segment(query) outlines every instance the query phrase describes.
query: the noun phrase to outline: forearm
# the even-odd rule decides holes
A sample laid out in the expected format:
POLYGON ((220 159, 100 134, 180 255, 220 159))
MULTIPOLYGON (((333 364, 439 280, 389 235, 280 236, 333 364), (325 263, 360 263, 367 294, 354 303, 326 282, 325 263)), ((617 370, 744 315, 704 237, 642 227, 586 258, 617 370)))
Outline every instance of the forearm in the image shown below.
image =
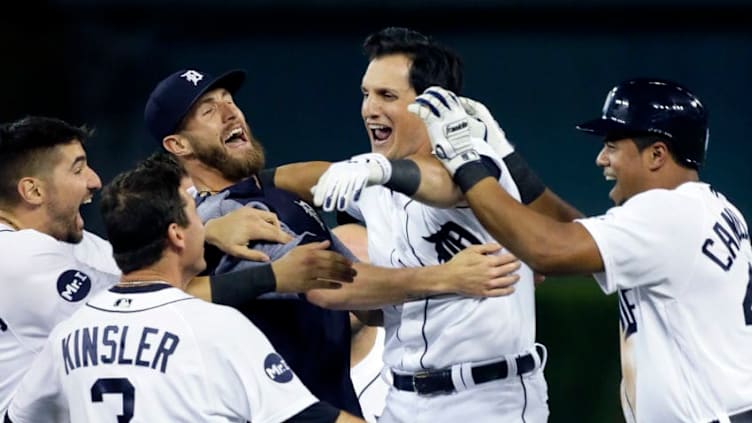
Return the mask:
POLYGON ((594 242, 582 225, 571 222, 567 223, 559 221, 524 206, 503 190, 493 178, 487 177, 479 182, 465 193, 465 198, 472 207, 475 214, 483 225, 495 239, 536 271, 545 274, 586 274, 601 270, 603 265, 594 242))
POLYGON ((328 169, 330 162, 318 161, 312 161, 310 162, 305 162, 288 164, 277 167, 274 176, 274 184, 277 188, 293 192, 294 193, 308 202, 314 200, 310 190, 317 182, 320 176, 328 169))
POLYGON ((418 189, 412 196, 416 200, 435 207, 445 208, 454 206, 463 200, 462 193, 454 183, 442 164, 432 156, 418 155, 407 158, 417 165, 420 171, 420 179, 418 189))
POLYGON ((383 268, 362 263, 358 263, 354 265, 358 273, 353 283, 344 285, 340 289, 332 290, 312 290, 307 293, 309 301, 326 308, 335 309, 374 309, 389 305, 402 303, 414 299, 447 292, 447 280, 449 276, 445 270, 444 265, 408 268, 383 268))
POLYGON ((554 192, 547 188, 539 197, 529 204, 529 207, 539 213, 543 214, 561 222, 570 222, 576 219, 584 217, 582 213, 556 195, 554 192))

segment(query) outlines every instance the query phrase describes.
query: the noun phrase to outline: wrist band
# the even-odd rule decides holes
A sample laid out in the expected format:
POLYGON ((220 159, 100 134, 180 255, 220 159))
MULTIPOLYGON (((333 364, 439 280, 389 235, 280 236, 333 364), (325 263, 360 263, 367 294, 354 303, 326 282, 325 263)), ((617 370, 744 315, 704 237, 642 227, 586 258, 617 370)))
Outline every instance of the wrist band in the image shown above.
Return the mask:
POLYGON ((390 160, 392 169, 390 178, 384 185, 385 187, 402 193, 411 196, 418 190, 421 179, 421 175, 419 167, 414 161, 406 159, 401 159, 397 160, 390 160))
POLYGON ((512 177, 520 192, 521 200, 522 204, 529 204, 535 200, 545 191, 546 187, 539 177, 519 153, 513 152, 503 159, 512 177))
POLYGON ((219 275, 214 275, 210 276, 210 281, 212 300, 213 303, 236 307, 240 306, 247 302, 255 299, 259 296, 276 290, 276 280, 270 263, 263 263, 263 264, 219 275))
POLYGON ((454 182, 458 185, 462 192, 465 193, 478 183, 481 180, 487 177, 493 177, 489 170, 483 162, 484 161, 477 160, 476 161, 472 161, 458 168, 453 177, 454 182))

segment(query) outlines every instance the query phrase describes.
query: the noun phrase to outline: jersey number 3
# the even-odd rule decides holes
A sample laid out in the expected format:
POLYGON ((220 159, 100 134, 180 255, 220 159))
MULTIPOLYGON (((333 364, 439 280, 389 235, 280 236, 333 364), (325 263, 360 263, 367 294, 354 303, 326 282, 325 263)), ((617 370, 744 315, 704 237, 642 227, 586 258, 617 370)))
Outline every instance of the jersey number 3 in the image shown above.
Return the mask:
POLYGON ((103 378, 98 380, 91 386, 91 398, 93 402, 102 402, 104 394, 122 394, 122 414, 117 415, 117 423, 129 423, 133 416, 135 396, 135 388, 127 378, 103 378))

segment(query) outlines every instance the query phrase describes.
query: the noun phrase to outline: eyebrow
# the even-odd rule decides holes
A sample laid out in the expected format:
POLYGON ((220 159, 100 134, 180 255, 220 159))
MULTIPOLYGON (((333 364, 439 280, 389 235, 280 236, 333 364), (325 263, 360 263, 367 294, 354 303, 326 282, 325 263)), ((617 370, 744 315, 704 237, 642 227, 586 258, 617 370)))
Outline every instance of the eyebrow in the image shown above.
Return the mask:
POLYGON ((83 163, 85 164, 87 160, 87 158, 85 154, 83 154, 78 156, 77 156, 72 163, 70 167, 70 169, 72 169, 76 167, 79 163, 83 163))

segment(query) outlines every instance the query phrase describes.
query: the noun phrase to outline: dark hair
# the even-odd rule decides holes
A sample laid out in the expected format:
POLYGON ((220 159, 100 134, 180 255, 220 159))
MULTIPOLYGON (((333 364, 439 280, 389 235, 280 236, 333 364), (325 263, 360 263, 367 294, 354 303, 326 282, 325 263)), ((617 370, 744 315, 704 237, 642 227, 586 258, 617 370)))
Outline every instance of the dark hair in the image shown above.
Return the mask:
POLYGON ((0 125, 0 204, 7 205, 16 204, 19 200, 17 189, 18 180, 26 176, 35 176, 53 169, 56 163, 55 147, 77 141, 83 144, 86 139, 92 135, 93 131, 84 126, 76 127, 62 120, 55 118, 36 116, 28 116, 13 122, 0 125))
POLYGON ((119 174, 104 188, 100 206, 108 238, 113 247, 114 257, 122 272, 127 273, 144 268, 158 261, 161 257, 166 246, 167 230, 170 224, 176 223, 182 227, 188 226, 188 218, 184 210, 186 204, 179 192, 181 181, 187 174, 184 168, 170 155, 164 152, 157 152, 139 164, 135 169, 119 174))
POLYGON ((435 42, 428 37, 414 30, 398 27, 388 27, 369 35, 363 43, 363 50, 370 60, 393 54, 404 54, 412 59, 409 77, 410 84, 417 94, 421 94, 424 90, 431 86, 440 86, 457 94, 461 94, 463 79, 463 65, 459 56, 452 50, 435 42))
POLYGON ((663 142, 666 146, 669 153, 676 162, 681 166, 693 169, 697 169, 697 167, 687 163, 679 158, 675 151, 674 144, 670 138, 651 133, 643 132, 634 132, 630 133, 609 134, 606 138, 608 140, 613 140, 629 138, 633 141, 639 153, 657 142, 663 142))

